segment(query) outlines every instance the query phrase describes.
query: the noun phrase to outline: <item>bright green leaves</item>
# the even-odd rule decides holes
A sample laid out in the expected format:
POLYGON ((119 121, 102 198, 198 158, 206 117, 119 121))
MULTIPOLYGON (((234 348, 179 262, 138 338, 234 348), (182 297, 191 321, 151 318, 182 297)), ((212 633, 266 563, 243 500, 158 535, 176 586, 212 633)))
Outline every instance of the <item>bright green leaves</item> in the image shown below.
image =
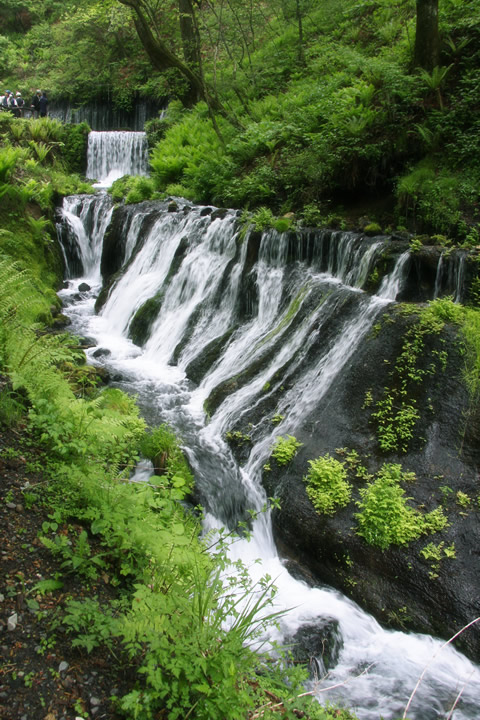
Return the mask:
POLYGON ((156 477, 154 482, 157 486, 170 489, 170 497, 181 501, 193 488, 193 476, 186 459, 180 447, 178 439, 170 426, 164 423, 143 436, 140 447, 141 453, 153 462, 155 472, 161 477, 156 477))
POLYGON ((307 494, 318 513, 332 516, 336 510, 347 505, 351 496, 351 485, 346 481, 347 473, 344 464, 327 454, 309 462, 310 468, 304 480, 307 486, 307 494))
MULTIPOLYGON (((366 480, 367 484, 359 489, 359 499, 355 502, 360 511, 355 514, 357 523, 356 532, 369 544, 384 550, 391 545, 404 545, 422 536, 439 532, 448 526, 448 521, 442 509, 438 507, 427 513, 423 513, 407 504, 412 498, 407 497, 402 484, 415 482, 415 473, 404 471, 400 464, 384 463, 375 477, 368 474, 365 467, 360 465, 358 453, 351 451, 345 457, 345 461, 341 462, 327 454, 309 462, 309 471, 303 479, 306 484, 306 492, 317 512, 322 515, 332 516, 338 510, 346 506, 351 501, 353 489, 347 475, 353 475, 358 480, 366 480)), ((343 448, 336 451, 345 454, 347 449, 343 448)))
POLYGON ((377 436, 380 449, 385 452, 407 452, 416 437, 415 428, 421 416, 416 397, 427 377, 446 370, 446 352, 431 347, 434 339, 440 336, 445 323, 432 305, 422 310, 418 310, 418 317, 404 335, 402 347, 391 372, 389 385, 384 388, 382 396, 375 402, 371 417, 377 428, 377 436), (428 352, 432 360, 427 364, 428 352))
POLYGON ((360 500, 357 504, 361 511, 356 514, 358 526, 357 532, 368 543, 376 546, 383 550, 392 544, 399 545, 404 545, 423 535, 443 529, 448 524, 442 510, 438 508, 424 516, 417 510, 411 507, 407 503, 411 498, 405 497, 405 491, 399 483, 412 480, 412 474, 403 472, 400 464, 384 464, 374 480, 368 483, 366 487, 360 489, 360 500))
POLYGON ((290 435, 278 436, 275 440, 271 455, 281 467, 287 464, 294 458, 299 448, 303 445, 294 436, 290 435))

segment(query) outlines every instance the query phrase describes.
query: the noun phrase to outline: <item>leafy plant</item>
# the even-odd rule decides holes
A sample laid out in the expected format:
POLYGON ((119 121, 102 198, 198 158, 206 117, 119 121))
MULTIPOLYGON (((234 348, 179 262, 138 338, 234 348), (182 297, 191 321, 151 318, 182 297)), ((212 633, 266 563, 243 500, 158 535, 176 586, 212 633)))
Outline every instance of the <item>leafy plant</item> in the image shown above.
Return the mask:
POLYGON ((426 367, 423 361, 427 340, 439 336, 445 323, 432 305, 419 312, 417 320, 405 333, 402 349, 391 372, 391 387, 385 387, 381 398, 375 402, 371 417, 377 427, 377 434, 379 445, 382 451, 389 452, 395 451, 406 452, 415 438, 414 429, 420 417, 417 401, 414 395, 427 376, 445 370, 446 357, 440 351, 432 352, 433 361, 426 367))
POLYGON ((309 462, 310 468, 307 474, 303 479, 307 486, 307 494, 319 514, 333 515, 336 510, 347 505, 350 500, 352 490, 350 485, 346 480, 347 472, 343 464, 327 454, 309 462))
POLYGON ((227 431, 225 438, 229 444, 233 445, 240 446, 251 443, 251 437, 247 434, 240 431, 227 431))
POLYGON ((105 562, 101 554, 92 556, 88 536, 86 531, 83 529, 73 542, 67 535, 57 535, 52 539, 45 536, 40 538, 43 544, 55 555, 59 555, 64 559, 61 563, 61 568, 67 572, 74 572, 90 580, 95 580, 98 575, 98 570, 105 567, 105 562))
POLYGON ((360 489, 360 500, 356 503, 360 510, 355 516, 358 524, 357 532, 368 543, 376 546, 383 550, 392 544, 399 545, 404 545, 426 533, 435 532, 444 528, 447 524, 447 520, 440 507, 425 515, 406 504, 411 498, 405 497, 405 491, 399 484, 412 479, 412 474, 405 473, 399 464, 384 464, 374 480, 368 483, 366 487, 360 489))
POLYGON ((275 219, 271 210, 265 207, 261 207, 252 214, 251 220, 256 230, 261 231, 273 227, 275 219))
POLYGON ((299 442, 294 436, 290 435, 278 436, 275 440, 272 450, 271 457, 273 457, 280 466, 286 465, 292 460, 303 443, 299 442))
POLYGON ((441 562, 444 558, 454 559, 456 555, 454 543, 449 546, 445 546, 445 542, 441 542, 436 545, 431 542, 424 547, 420 552, 421 556, 425 558, 430 564, 430 570, 429 575, 430 579, 437 579, 441 562))
POLYGON ((143 436, 140 445, 140 450, 142 454, 153 462, 156 473, 164 475, 166 480, 174 482, 177 493, 181 493, 180 499, 193 488, 193 476, 183 453, 180 447, 178 439, 171 427, 167 424, 163 424, 143 436))

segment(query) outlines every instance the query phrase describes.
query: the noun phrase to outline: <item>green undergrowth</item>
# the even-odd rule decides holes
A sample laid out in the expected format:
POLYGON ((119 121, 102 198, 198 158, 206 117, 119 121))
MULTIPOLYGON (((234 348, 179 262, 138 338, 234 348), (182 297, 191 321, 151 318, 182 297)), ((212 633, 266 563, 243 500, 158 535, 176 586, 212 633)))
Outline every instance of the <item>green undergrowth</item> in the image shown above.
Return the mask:
POLYGON ((278 436, 275 440, 272 448, 271 457, 276 461, 279 466, 284 466, 291 462, 302 445, 294 436, 290 435, 278 436))
POLYGON ((43 306, 42 312, 47 320, 51 305, 58 305, 58 301, 52 289, 57 287, 62 278, 62 259, 55 238, 56 233, 54 211, 56 204, 60 202, 62 197, 74 193, 91 191, 91 187, 81 179, 78 173, 82 171, 89 127, 84 124, 70 127, 50 118, 30 119, 15 119, 8 113, 0 113, 0 135, 2 141, 0 151, 0 255, 17 261, 19 267, 28 268, 30 272, 30 283, 38 292, 35 296, 34 307, 43 306))
POLYGON ((116 202, 124 200, 128 204, 134 204, 148 200, 157 199, 161 196, 155 190, 153 180, 147 177, 139 176, 124 176, 114 181, 109 191, 112 197, 116 202))
POLYGON ((404 545, 422 536, 438 532, 447 527, 448 521, 441 508, 437 508, 428 513, 423 514, 418 510, 408 505, 408 501, 413 498, 406 497, 402 483, 411 482, 415 479, 412 473, 405 473, 399 464, 384 464, 373 480, 365 487, 360 489, 359 511, 356 515, 358 525, 357 532, 366 542, 383 550, 392 545, 404 545))
POLYGON ((480 175, 478 159, 477 81, 479 58, 476 27, 480 18, 476 4, 453 1, 439 5, 441 48, 439 64, 430 72, 414 69, 415 3, 388 2, 366 3, 329 2, 308 3, 304 10, 301 54, 293 14, 270 12, 265 35, 249 48, 249 63, 237 65, 228 54, 213 71, 207 61, 206 68, 236 122, 219 119, 221 138, 217 136, 203 102, 188 111, 173 103, 165 115, 146 124, 152 147, 153 178, 158 189, 197 201, 255 209, 266 208, 280 215, 293 212, 297 223, 316 226, 358 222, 358 198, 372 227, 406 227, 415 233, 444 233, 452 244, 474 247, 479 228, 478 191, 480 175), (377 204, 378 197, 389 201, 377 204))
POLYGON ((304 478, 307 488, 307 494, 315 508, 319 514, 333 515, 336 510, 347 505, 351 497, 351 486, 347 481, 347 470, 341 462, 327 454, 314 460, 309 460, 310 469, 304 478))

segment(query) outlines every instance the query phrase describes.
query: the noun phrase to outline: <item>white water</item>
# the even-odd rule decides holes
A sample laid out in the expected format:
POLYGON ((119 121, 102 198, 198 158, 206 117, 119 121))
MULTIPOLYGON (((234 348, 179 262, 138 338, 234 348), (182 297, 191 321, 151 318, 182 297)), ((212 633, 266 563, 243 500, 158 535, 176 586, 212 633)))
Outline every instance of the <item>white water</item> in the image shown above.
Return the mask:
POLYGON ((455 251, 451 255, 447 268, 445 261, 446 254, 443 250, 438 261, 435 280, 434 294, 434 298, 437 298, 448 293, 453 297, 454 302, 458 303, 462 301, 462 291, 464 283, 467 253, 463 251, 455 251))
MULTIPOLYGON (((268 458, 275 435, 291 432, 331 386, 374 323, 381 309, 397 297, 408 255, 401 257, 393 273, 385 280, 377 296, 369 297, 356 287, 345 287, 346 280, 360 287, 369 270, 363 255, 355 260, 360 274, 347 274, 345 262, 329 263, 330 272, 319 272, 298 262, 294 273, 287 274, 285 239, 272 232, 264 234, 255 270, 258 295, 252 317, 234 331, 222 354, 198 387, 192 390, 186 378, 185 367, 207 344, 235 323, 235 304, 241 291, 241 268, 245 259, 246 242, 236 254, 237 240, 233 215, 212 222, 193 210, 189 214, 165 213, 156 221, 126 273, 114 287, 100 316, 93 315, 93 295, 72 306, 69 311, 77 328, 111 351, 110 365, 130 378, 131 389, 150 399, 164 419, 182 431, 201 491, 209 494, 208 526, 216 527, 236 511, 236 504, 260 509, 265 499, 260 482, 260 469, 268 458), (277 411, 285 417, 280 425, 258 428, 258 436, 246 465, 239 469, 223 439, 226 431, 276 386, 261 392, 285 363, 293 383, 283 395, 277 411), (179 269, 165 289, 162 310, 143 350, 132 344, 125 336, 135 310, 164 285, 174 255, 183 237, 188 237, 188 250, 179 269), (235 376, 262 358, 262 368, 237 389, 232 389, 207 423, 202 404, 213 388, 235 376), (196 324, 179 356, 178 366, 169 365, 173 353, 193 317, 196 324), (336 334, 327 335, 328 319, 338 316, 336 334), (310 352, 317 358, 313 364, 305 361, 310 352), (315 350, 325 332, 325 347, 315 350), (285 303, 285 292, 297 302, 285 303), (220 284, 230 266, 226 282, 220 284)), ((480 714, 480 670, 449 646, 439 652, 442 642, 427 636, 386 631, 375 620, 342 595, 330 589, 311 588, 290 576, 276 553, 268 512, 254 521, 252 541, 238 540, 230 550, 250 567, 253 578, 270 573, 279 589, 275 607, 290 609, 281 626, 280 637, 317 618, 330 617, 338 620, 344 645, 337 664, 320 688, 342 683, 338 688, 318 695, 322 703, 327 699, 353 707, 362 720, 392 719, 400 716, 424 667, 439 653, 416 694, 408 716, 414 720, 446 718, 463 683, 468 682, 461 701, 451 717, 455 720, 472 720, 480 714)), ((98 261, 105 223, 97 222, 93 235, 77 230, 87 279, 98 278, 98 261)), ((66 217, 74 228, 80 227, 67 214, 88 213, 69 204, 66 217)), ((80 278, 64 293, 65 299, 76 292, 80 278)), ((346 234, 342 240, 343 259, 348 255, 346 234)), ((131 253, 136 242, 132 234, 127 240, 131 253)))
POLYGON ((145 132, 115 131, 93 131, 89 133, 87 156, 87 178, 97 181, 96 187, 109 188, 115 180, 125 175, 148 175, 148 148, 145 132))

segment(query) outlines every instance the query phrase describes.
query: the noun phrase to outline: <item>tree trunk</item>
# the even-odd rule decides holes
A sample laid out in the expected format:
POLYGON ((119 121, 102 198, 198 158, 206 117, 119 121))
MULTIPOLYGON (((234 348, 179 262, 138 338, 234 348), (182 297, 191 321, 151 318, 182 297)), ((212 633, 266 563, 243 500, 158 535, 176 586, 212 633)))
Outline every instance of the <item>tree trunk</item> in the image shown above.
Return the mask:
POLYGON ((202 79, 199 74, 197 68, 192 67, 171 51, 161 39, 153 35, 147 18, 142 10, 141 2, 138 0, 118 0, 120 3, 125 5, 133 10, 133 17, 136 30, 140 40, 153 66, 159 71, 163 71, 169 68, 176 68, 187 80, 191 89, 188 98, 194 102, 199 99, 204 97, 204 89, 202 79))
POLYGON ((178 0, 179 15, 180 17, 179 21, 183 51, 185 62, 199 72, 201 67, 200 39, 191 0, 178 0))
POLYGON ((298 28, 298 37, 299 43, 298 54, 298 58, 301 65, 305 65, 305 59, 303 37, 303 28, 302 9, 300 4, 300 0, 296 0, 296 12, 298 28))
POLYGON ((201 58, 201 45, 199 32, 192 0, 178 0, 179 18, 185 60, 171 50, 159 36, 152 33, 151 24, 145 10, 147 4, 142 0, 117 0, 122 4, 130 8, 133 12, 133 19, 138 36, 153 66, 159 71, 163 71, 169 68, 176 68, 184 77, 188 81, 190 90, 184 100, 189 104, 193 104, 201 99, 206 102, 213 125, 218 136, 223 142, 220 131, 214 115, 215 110, 239 128, 238 120, 229 114, 212 91, 205 83, 201 58))
POLYGON ((438 4, 438 0, 416 0, 416 30, 414 56, 415 65, 424 69, 430 72, 438 65, 439 57, 438 4))

